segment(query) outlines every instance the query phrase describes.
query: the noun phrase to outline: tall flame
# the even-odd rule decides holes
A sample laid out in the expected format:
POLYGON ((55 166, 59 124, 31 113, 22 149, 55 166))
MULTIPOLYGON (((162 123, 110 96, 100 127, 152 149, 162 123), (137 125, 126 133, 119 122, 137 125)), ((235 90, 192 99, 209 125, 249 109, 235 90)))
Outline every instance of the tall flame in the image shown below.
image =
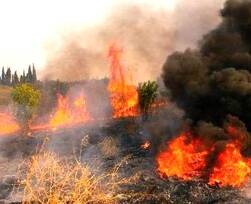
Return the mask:
POLYGON ((111 62, 110 69, 110 80, 108 86, 108 91, 110 92, 111 98, 111 103, 113 110, 113 116, 114 118, 125 117, 136 116, 138 113, 138 94, 136 86, 133 85, 130 79, 131 77, 129 73, 129 76, 125 76, 123 66, 121 63, 121 59, 122 49, 120 48, 115 44, 114 44, 112 45, 111 45, 109 50, 108 57, 109 57, 111 62))
POLYGON ((185 180, 189 180, 195 177, 199 177, 203 168, 205 168, 206 164, 205 160, 208 153, 205 149, 203 143, 199 140, 195 140, 195 139, 188 143, 186 140, 189 133, 184 132, 174 139, 169 143, 167 149, 164 151, 159 153, 157 157, 158 172, 159 172, 161 177, 166 176, 175 176, 185 180))
POLYGON ((19 130, 20 128, 16 121, 15 120, 10 114, 6 113, 0 113, 0 135, 10 134, 15 132, 19 130))

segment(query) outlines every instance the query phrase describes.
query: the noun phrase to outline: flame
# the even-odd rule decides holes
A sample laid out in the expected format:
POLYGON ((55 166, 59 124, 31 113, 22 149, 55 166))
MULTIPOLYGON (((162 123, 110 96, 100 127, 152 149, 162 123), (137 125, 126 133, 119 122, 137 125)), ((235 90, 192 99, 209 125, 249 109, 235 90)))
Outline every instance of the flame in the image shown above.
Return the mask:
POLYGON ((52 117, 50 121, 50 126, 56 128, 54 127, 69 125, 87 122, 87 121, 91 120, 90 114, 88 113, 85 99, 83 94, 79 94, 81 95, 73 101, 73 105, 71 107, 70 105, 69 98, 65 96, 59 95, 58 98, 57 107, 56 111, 52 117))
POLYGON ((159 172, 161 177, 168 176, 176 176, 180 178, 185 180, 189 180, 195 177, 199 177, 201 174, 201 170, 205 168, 206 164, 205 160, 208 153, 205 149, 203 144, 199 139, 194 139, 188 143, 186 141, 189 133, 184 132, 174 139, 169 143, 167 149, 164 151, 159 153, 157 157, 158 172, 159 172))
POLYGON ((19 130, 20 128, 16 121, 15 120, 10 114, 6 113, 0 113, 0 133, 1 135, 14 133, 15 132, 19 130))
POLYGON ((50 121, 50 125, 53 127, 61 126, 67 124, 72 123, 72 118, 69 106, 69 103, 68 98, 61 95, 58 95, 57 108, 55 113, 51 119, 50 121))
POLYGON ((149 149, 151 145, 149 141, 145 141, 144 144, 141 145, 141 148, 147 150, 145 149, 149 149))
POLYGON ((116 44, 112 44, 114 45, 111 45, 109 50, 108 57, 109 57, 111 62, 110 69, 110 80, 108 86, 108 91, 110 92, 111 98, 111 103, 113 110, 113 118, 136 116, 138 115, 138 94, 136 86, 133 85, 130 79, 132 78, 130 74, 127 75, 129 76, 125 76, 123 66, 121 63, 121 59, 122 49, 120 49, 116 44))
POLYGON ((236 144, 232 143, 228 144, 227 143, 225 150, 218 155, 217 161, 215 166, 214 167, 209 179, 209 184, 212 185, 217 184, 222 187, 222 186, 226 186, 239 187, 244 184, 247 180, 251 172, 251 160, 249 159, 244 158, 241 154, 240 150, 236 144))

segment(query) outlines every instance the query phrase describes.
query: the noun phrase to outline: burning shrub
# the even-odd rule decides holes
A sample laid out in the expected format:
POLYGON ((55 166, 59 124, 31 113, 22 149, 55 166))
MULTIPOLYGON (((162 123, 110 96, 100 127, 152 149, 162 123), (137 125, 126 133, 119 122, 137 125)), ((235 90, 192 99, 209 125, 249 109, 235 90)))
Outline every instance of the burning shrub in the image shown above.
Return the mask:
MULTIPOLYGON (((34 202, 51 204, 56 203, 116 203, 116 192, 119 188, 119 183, 123 183, 123 179, 118 180, 118 172, 119 167, 117 166, 110 172, 97 176, 92 174, 88 166, 82 164, 77 161, 71 162, 58 158, 55 154, 46 152, 47 153, 42 153, 32 157, 32 158, 28 163, 28 171, 25 178, 20 180, 24 187, 22 199, 24 203, 32 203, 34 202)), ((15 190, 21 190, 20 188, 15 190)))

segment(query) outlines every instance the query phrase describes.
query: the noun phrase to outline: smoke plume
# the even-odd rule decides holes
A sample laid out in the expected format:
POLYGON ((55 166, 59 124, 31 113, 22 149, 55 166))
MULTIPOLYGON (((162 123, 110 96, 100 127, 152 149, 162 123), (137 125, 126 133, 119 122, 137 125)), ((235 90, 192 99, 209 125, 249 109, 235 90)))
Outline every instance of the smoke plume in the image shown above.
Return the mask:
POLYGON ((251 77, 250 73, 251 65, 251 58, 250 54, 251 50, 251 31, 250 27, 251 17, 251 1, 247 0, 228 0, 220 13, 222 20, 218 27, 203 37, 197 50, 187 50, 183 52, 176 52, 169 56, 166 61, 163 68, 163 77, 166 87, 171 91, 172 97, 186 112, 186 116, 190 118, 195 122, 202 120, 208 122, 212 122, 216 125, 222 126, 228 114, 236 116, 244 122, 249 130, 251 129, 250 117, 251 105, 250 107, 251 97, 251 77))
POLYGON ((68 34, 64 34, 60 48, 55 52, 49 52, 47 64, 41 76, 47 79, 58 79, 70 81, 94 78, 101 78, 108 75, 107 51, 110 44, 115 41, 121 45, 124 49, 123 57, 124 61, 123 64, 132 72, 135 81, 142 81, 157 78, 161 71, 161 66, 165 60, 165 56, 176 50, 183 50, 185 46, 190 46, 194 47, 200 37, 219 22, 219 18, 216 17, 222 1, 215 3, 210 0, 206 0, 199 4, 184 0, 177 2, 177 6, 174 11, 170 11, 162 9, 150 8, 150 6, 138 4, 131 5, 125 4, 113 9, 108 17, 104 19, 102 23, 94 27, 88 28, 84 28, 78 32, 72 32, 68 34), (197 13, 194 19, 189 17, 197 13))

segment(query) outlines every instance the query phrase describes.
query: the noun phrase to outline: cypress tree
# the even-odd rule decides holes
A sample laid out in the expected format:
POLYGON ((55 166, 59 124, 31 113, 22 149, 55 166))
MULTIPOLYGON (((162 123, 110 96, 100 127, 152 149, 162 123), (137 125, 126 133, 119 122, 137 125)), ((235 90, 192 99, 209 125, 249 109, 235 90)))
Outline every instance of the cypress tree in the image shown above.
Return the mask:
POLYGON ((5 79, 5 84, 7 85, 11 85, 11 70, 9 67, 6 72, 5 79))
POLYGON ((31 67, 29 64, 28 72, 26 76, 26 82, 31 83, 32 83, 32 76, 31 67))
POLYGON ((33 63, 32 74, 32 81, 33 83, 37 81, 37 79, 36 70, 34 65, 33 63))
POLYGON ((5 71, 3 66, 2 68, 2 72, 1 83, 4 84, 5 84, 5 71))
POLYGON ((19 82, 19 80, 16 70, 12 78, 12 85, 14 86, 18 84, 19 82))
POLYGON ((23 69, 23 73, 20 78, 20 83, 25 83, 26 82, 26 78, 25 71, 23 69))

